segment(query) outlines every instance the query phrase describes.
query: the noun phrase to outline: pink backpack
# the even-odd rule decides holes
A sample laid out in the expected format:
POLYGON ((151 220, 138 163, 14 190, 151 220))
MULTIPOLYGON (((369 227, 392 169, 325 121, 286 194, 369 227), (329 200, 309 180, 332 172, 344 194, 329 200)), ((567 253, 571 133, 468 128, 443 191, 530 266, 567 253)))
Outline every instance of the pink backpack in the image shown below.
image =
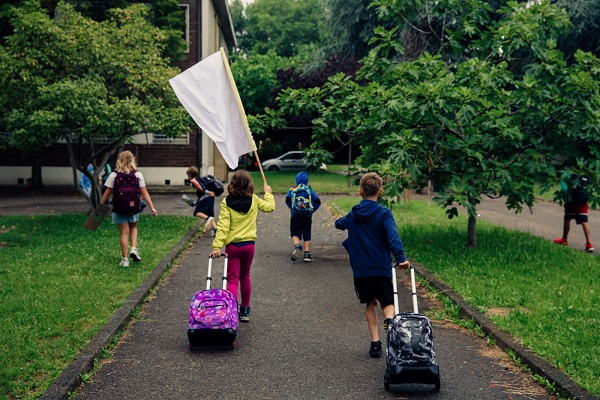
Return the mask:
POLYGON ((189 319, 189 329, 233 329, 237 331, 239 319, 236 300, 232 293, 224 289, 208 289, 196 293, 193 298, 190 308, 189 319))
POLYGON ((122 215, 133 215, 141 212, 139 179, 135 174, 135 170, 128 173, 120 172, 116 172, 115 182, 113 188, 113 212, 122 215))
POLYGON ((188 336, 190 349, 205 346, 227 346, 234 348, 236 339, 239 321, 238 307, 237 302, 233 294, 226 289, 227 281, 227 254, 223 254, 224 261, 223 284, 223 289, 210 289, 212 264, 213 258, 209 257, 208 275, 206 289, 198 292, 193 296, 189 313, 189 323, 188 336))

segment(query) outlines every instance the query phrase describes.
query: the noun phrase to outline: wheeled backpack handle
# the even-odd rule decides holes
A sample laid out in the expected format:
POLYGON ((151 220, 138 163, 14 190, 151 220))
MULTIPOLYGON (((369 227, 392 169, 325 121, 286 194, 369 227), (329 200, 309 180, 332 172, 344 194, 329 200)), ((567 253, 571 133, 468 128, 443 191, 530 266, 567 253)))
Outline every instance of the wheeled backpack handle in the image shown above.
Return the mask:
MULTIPOLYGON (((224 268, 222 282, 223 280, 223 289, 227 289, 227 275, 228 257, 227 253, 221 253, 221 255, 224 259, 224 268)), ((206 289, 207 290, 211 288, 211 283, 212 279, 211 275, 212 271, 212 263, 214 258, 211 253, 211 255, 209 255, 208 270, 208 274, 207 278, 206 289)))
MULTIPOLYGON (((412 289, 413 311, 416 315, 419 313, 418 309, 418 305, 416 288, 416 284, 414 267, 410 263, 411 285, 412 289)), ((396 268, 395 265, 392 269, 392 277, 394 300, 394 311, 395 315, 399 314, 399 301, 398 296, 397 281, 396 268)))

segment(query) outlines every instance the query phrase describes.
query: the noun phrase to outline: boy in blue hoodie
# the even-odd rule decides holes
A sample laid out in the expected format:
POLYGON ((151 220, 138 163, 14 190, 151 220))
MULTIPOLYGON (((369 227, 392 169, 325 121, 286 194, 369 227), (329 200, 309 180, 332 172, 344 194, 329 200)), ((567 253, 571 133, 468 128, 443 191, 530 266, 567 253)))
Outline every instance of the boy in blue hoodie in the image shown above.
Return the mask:
POLYGON ((291 187, 288 191, 285 199, 287 207, 291 209, 290 232, 294 247, 291 257, 291 261, 296 261, 302 253, 303 248, 300 242, 304 240, 304 262, 312 262, 313 258, 310 251, 312 220, 312 214, 317 211, 321 204, 321 202, 317 194, 308 184, 308 173, 303 171, 296 174, 296 186, 291 187))
POLYGON ((365 314, 371 338, 371 343, 369 355, 374 358, 382 356, 382 344, 379 338, 377 326, 377 304, 380 304, 384 318, 384 330, 394 316, 392 274, 392 253, 396 261, 396 266, 407 268, 411 265, 405 255, 392 212, 388 209, 380 205, 377 201, 382 192, 382 179, 377 173, 367 173, 360 179, 360 194, 363 200, 346 215, 335 222, 335 228, 342 230, 348 230, 348 239, 342 243, 348 252, 351 266, 353 271, 355 291, 361 304, 366 304, 365 314))

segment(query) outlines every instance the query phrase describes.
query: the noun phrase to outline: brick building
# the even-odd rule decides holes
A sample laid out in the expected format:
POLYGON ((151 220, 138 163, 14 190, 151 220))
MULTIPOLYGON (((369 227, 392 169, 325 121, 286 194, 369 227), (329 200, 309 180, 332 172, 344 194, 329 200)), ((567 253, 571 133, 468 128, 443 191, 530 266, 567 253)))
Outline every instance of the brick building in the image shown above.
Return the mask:
MULTIPOLYGON (((192 165, 198 165, 202 175, 211 174, 227 181, 228 167, 212 141, 199 129, 181 138, 168 138, 150 134, 138 135, 124 148, 133 152, 137 159, 140 171, 144 174, 147 184, 152 186, 173 185, 183 185, 187 168, 192 165)), ((227 0, 182 0, 179 5, 185 10, 186 26, 185 36, 188 44, 186 59, 176 64, 184 71, 206 57, 216 52, 222 47, 226 49, 235 45, 235 35, 227 0)), ((65 144, 56 143, 41 152, 43 183, 47 186, 66 186, 74 184, 73 171, 69 164, 69 155, 65 144)), ((31 162, 16 151, 0 152, 0 186, 26 185, 31 173, 31 162)))

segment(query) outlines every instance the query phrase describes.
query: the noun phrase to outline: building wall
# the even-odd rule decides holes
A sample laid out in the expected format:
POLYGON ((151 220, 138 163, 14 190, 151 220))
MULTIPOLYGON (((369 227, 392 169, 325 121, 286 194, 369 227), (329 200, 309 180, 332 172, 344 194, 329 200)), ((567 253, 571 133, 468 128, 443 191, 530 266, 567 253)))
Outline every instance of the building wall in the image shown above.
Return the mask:
POLYGON ((200 28, 198 24, 199 12, 198 3, 202 3, 202 0, 182 0, 179 4, 188 6, 189 38, 189 49, 185 59, 176 63, 177 66, 181 68, 182 71, 194 65, 201 59, 199 56, 199 47, 197 38, 200 37, 199 32, 200 28))
MULTIPOLYGON (((219 19, 213 1, 206 1, 202 1, 201 16, 201 25, 207 29, 203 29, 203 35, 201 36, 202 60, 218 51, 223 47, 227 53, 228 47, 222 30, 219 24, 219 19)), ((222 181, 227 181, 228 177, 228 167, 213 141, 207 135, 202 134, 202 155, 201 160, 200 173, 204 175, 209 174, 219 177, 222 181)))
MULTIPOLYGON (((228 174, 228 168, 213 142, 210 138, 199 130, 190 133, 189 144, 166 144, 148 143, 145 137, 135 138, 135 144, 127 144, 124 149, 131 150, 136 156, 139 168, 149 185, 179 185, 184 183, 186 169, 192 165, 199 166, 201 175, 212 174, 226 181, 228 174)), ((225 0, 181 0, 179 4, 188 6, 189 36, 189 49, 185 59, 176 64, 182 71, 194 65, 207 56, 219 51, 220 47, 227 49, 232 42, 231 20, 224 22, 228 30, 228 40, 220 26, 215 3, 217 3, 222 18, 227 14, 222 11, 227 9, 225 0)), ((73 185, 73 172, 69 164, 68 150, 66 144, 56 143, 41 151, 41 158, 43 167, 42 176, 45 185, 73 185)), ((0 185, 25 185, 27 180, 31 175, 31 162, 19 152, 9 150, 0 153, 0 185)))
MULTIPOLYGON (((152 176, 145 176, 148 185, 183 185, 186 170, 189 166, 197 165, 197 133, 190 133, 190 144, 125 144, 125 150, 130 150, 136 157, 139 169, 143 172, 144 169, 152 169, 152 176)), ((66 144, 55 143, 40 152, 43 168, 42 176, 45 185, 71 185, 73 181, 73 172, 69 164, 69 156, 66 144)), ((25 185, 27 180, 31 177, 31 165, 30 160, 15 150, 3 152, 0 157, 0 185, 25 185)), ((83 153, 84 158, 90 153, 83 153)))
MULTIPOLYGON (((227 50, 229 46, 224 33, 220 26, 219 19, 214 0, 185 0, 180 3, 189 6, 189 19, 190 23, 189 32, 190 42, 189 51, 185 60, 177 63, 182 71, 193 66, 198 62, 216 52, 222 47, 227 50), (200 29, 202 34, 198 35, 200 29)), ((228 174, 228 168, 223 158, 212 140, 206 134, 201 133, 200 141, 201 141, 198 167, 201 175, 205 175, 209 174, 214 175, 227 182, 228 174)), ((198 132, 203 132, 199 128, 198 132)))

